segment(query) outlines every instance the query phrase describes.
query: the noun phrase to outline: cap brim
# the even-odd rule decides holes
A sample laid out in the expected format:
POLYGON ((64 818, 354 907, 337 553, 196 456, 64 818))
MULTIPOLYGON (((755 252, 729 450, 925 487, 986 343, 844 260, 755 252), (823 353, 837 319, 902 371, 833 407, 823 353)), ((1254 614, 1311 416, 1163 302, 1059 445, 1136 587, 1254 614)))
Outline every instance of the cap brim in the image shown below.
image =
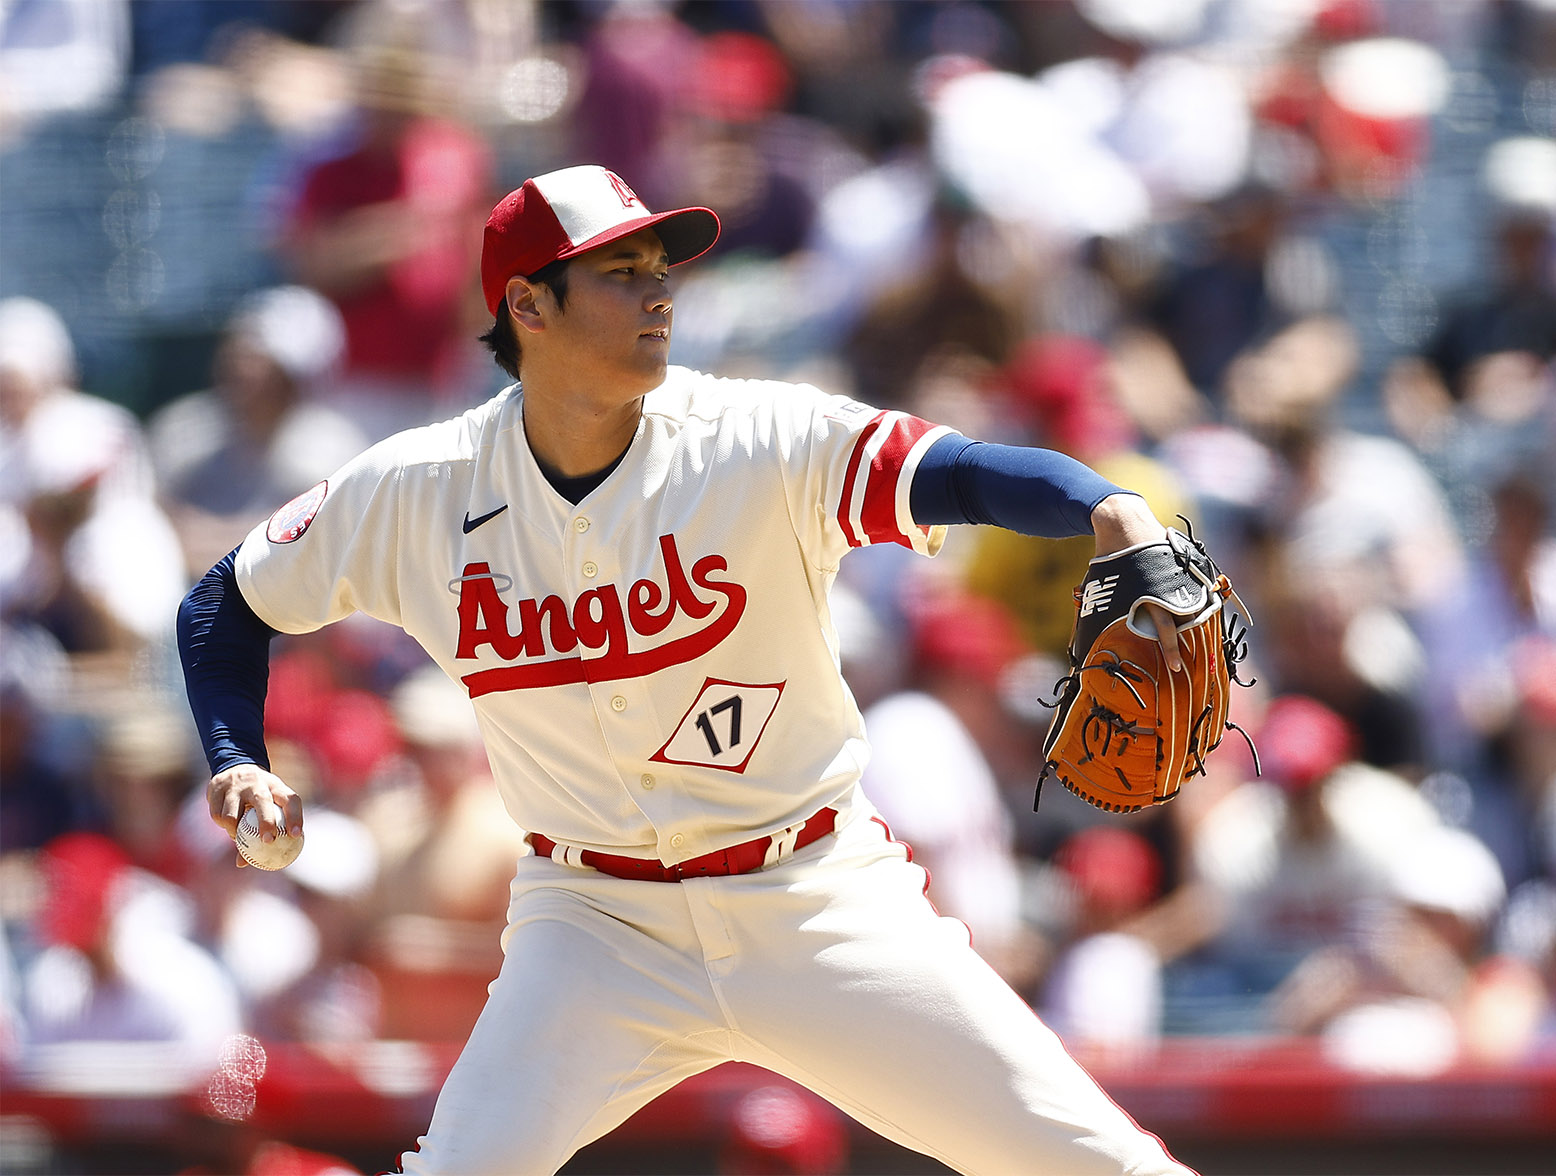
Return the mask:
POLYGON ((559 253, 557 260, 579 255, 647 228, 654 228, 664 246, 670 265, 678 265, 700 256, 711 248, 720 235, 721 227, 718 217, 710 208, 693 207, 663 212, 623 222, 600 234, 559 253))

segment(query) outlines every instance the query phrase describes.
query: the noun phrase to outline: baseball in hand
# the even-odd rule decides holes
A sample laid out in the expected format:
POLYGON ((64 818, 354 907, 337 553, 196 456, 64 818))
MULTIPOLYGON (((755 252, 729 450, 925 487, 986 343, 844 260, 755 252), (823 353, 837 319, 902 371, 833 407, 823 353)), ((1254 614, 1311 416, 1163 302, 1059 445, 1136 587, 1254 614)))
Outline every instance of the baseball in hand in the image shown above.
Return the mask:
POLYGON ((268 871, 280 870, 294 861, 303 848, 304 840, 302 833, 294 837, 280 831, 273 841, 266 842, 261 839, 257 811, 251 808, 245 812, 239 823, 235 840, 239 853, 252 866, 268 871))

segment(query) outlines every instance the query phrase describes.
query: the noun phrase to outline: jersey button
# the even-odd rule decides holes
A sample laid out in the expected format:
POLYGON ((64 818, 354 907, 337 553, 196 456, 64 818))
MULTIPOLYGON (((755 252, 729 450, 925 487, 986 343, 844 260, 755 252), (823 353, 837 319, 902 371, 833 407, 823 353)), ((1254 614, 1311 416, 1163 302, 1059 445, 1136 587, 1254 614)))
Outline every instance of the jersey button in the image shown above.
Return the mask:
POLYGON ((654 776, 650 774, 643 774, 640 780, 641 786, 646 790, 652 790, 656 785, 656 781, 654 776))
POLYGON ((598 565, 592 561, 588 561, 583 564, 581 569, 584 576, 588 578, 594 578, 598 572, 598 565))
POLYGON ((575 530, 579 533, 587 532, 591 524, 589 519, 585 517, 579 517, 574 520, 575 530))
POLYGON ((672 848, 677 849, 681 848, 685 842, 685 835, 677 833, 671 837, 669 842, 672 848))
POLYGON ((627 700, 622 696, 618 695, 611 698, 611 703, 612 709, 618 712, 624 711, 627 706, 627 700))

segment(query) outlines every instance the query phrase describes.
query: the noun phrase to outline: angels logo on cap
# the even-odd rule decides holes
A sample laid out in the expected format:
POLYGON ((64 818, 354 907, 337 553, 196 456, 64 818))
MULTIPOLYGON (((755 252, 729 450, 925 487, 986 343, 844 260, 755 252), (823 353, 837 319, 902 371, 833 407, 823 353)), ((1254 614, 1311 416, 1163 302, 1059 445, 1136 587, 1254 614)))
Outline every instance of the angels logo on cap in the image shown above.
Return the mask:
POLYGON ((296 541, 304 534, 316 516, 327 494, 328 482, 322 481, 277 509, 270 519, 266 529, 266 538, 273 543, 288 543, 296 541))
POLYGON ((653 213, 621 177, 599 165, 580 165, 532 177, 496 205, 485 226, 481 264, 482 289, 488 309, 496 315, 511 277, 531 275, 554 261, 571 257, 650 227, 659 235, 672 266, 698 257, 715 243, 721 230, 718 218, 710 208, 694 207, 653 213))
POLYGON ((632 189, 615 173, 607 170, 606 174, 618 196, 622 200, 623 206, 629 208, 635 206, 646 209, 645 205, 632 189))

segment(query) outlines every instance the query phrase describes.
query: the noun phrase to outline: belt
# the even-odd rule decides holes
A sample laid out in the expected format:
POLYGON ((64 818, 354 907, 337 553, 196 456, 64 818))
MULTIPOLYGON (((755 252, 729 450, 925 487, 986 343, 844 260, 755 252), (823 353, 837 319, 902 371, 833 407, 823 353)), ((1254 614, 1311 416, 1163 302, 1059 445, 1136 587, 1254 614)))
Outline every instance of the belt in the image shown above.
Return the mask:
POLYGON ((643 859, 563 846, 539 833, 529 833, 528 838, 536 853, 570 865, 581 865, 618 878, 643 881, 676 882, 692 877, 744 874, 777 862, 833 831, 838 814, 831 807, 822 809, 806 821, 773 834, 709 853, 674 865, 667 865, 656 859, 643 859))

